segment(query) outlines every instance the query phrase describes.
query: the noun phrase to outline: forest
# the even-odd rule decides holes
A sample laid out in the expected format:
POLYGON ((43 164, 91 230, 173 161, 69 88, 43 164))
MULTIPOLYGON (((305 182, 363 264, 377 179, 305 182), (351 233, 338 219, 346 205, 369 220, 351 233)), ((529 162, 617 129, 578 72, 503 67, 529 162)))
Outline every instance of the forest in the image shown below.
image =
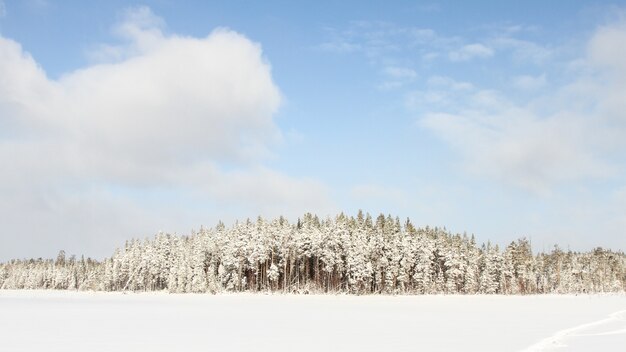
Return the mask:
POLYGON ((478 245, 473 235, 451 233, 445 229, 434 227, 416 228, 408 219, 403 222, 397 217, 379 215, 376 219, 360 211, 356 217, 342 214, 321 220, 316 215, 306 214, 293 224, 284 218, 239 222, 228 228, 221 222, 213 228, 202 228, 186 236, 159 233, 149 239, 128 241, 109 258, 100 261, 70 256, 61 251, 56 259, 13 260, 0 264, 0 289, 41 289, 119 291, 153 291, 206 293, 243 292, 381 294, 519 294, 623 292, 626 288, 626 257, 625 253, 599 248, 586 252, 565 251, 556 246, 549 252, 534 253, 529 240, 522 237, 503 248, 489 243, 478 245))

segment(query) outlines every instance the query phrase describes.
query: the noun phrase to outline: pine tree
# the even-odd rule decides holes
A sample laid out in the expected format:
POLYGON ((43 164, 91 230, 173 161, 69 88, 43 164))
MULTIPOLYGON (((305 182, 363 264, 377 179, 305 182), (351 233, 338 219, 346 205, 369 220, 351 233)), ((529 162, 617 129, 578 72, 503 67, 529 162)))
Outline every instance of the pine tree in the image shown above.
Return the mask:
POLYGON ((524 238, 511 242, 503 251, 488 242, 479 247, 473 236, 453 234, 442 228, 415 228, 408 219, 403 225, 397 217, 379 215, 374 222, 370 214, 360 211, 355 218, 342 214, 322 220, 313 214, 306 214, 293 225, 282 217, 269 221, 259 217, 254 221, 237 222, 230 228, 219 222, 215 228, 203 228, 186 236, 159 233, 152 239, 127 241, 124 247, 115 250, 112 256, 100 262, 83 257, 79 260, 61 250, 55 259, 14 260, 0 264, 0 289, 54 289, 75 290, 200 292, 245 291, 320 292, 346 292, 358 294, 385 293, 511 294, 621 292, 626 288, 626 255, 600 248, 585 253, 565 252, 556 246, 551 252, 533 255, 530 241, 524 238))

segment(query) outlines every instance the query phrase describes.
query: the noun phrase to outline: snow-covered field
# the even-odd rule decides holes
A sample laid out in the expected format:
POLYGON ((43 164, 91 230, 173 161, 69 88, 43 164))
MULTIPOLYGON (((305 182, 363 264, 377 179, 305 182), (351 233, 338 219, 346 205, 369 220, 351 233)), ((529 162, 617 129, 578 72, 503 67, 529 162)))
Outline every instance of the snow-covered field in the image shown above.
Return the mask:
POLYGON ((626 351, 626 295, 588 296, 310 296, 247 294, 225 295, 206 295, 150 293, 133 294, 50 291, 0 291, 0 351, 317 351, 534 351, 551 350, 574 351, 626 351))

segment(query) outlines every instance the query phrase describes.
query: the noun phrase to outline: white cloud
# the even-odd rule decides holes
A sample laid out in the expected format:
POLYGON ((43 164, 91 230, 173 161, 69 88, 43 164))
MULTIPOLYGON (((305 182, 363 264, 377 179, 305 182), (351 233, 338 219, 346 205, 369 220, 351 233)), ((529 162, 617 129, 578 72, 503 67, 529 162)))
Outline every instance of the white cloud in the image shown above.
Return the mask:
POLYGON ((139 56, 153 48, 158 47, 164 39, 163 31, 166 26, 165 22, 159 17, 154 15, 148 7, 143 6, 125 10, 122 15, 122 21, 116 25, 113 29, 114 34, 128 42, 123 45, 99 44, 96 48, 88 52, 87 56, 96 62, 105 62, 110 63, 119 61, 134 56, 139 56))
POLYGON ((451 102, 451 95, 447 92, 435 90, 415 90, 417 91, 412 91, 406 94, 404 101, 406 107, 411 110, 416 110, 432 108, 433 106, 442 107, 449 106, 451 102))
MULTIPOLYGON (((103 240, 93 236, 122 231, 125 237, 134 236, 140 228, 144 231, 158 230, 150 223, 167 213, 180 214, 195 198, 202 208, 204 203, 253 209, 259 213, 323 209, 330 204, 324 185, 312 180, 297 179, 263 167, 262 163, 283 137, 273 118, 282 101, 280 92, 272 80, 270 66, 263 57, 260 46, 234 31, 219 28, 203 39, 164 34, 164 23, 144 7, 127 12, 115 31, 125 43, 105 48, 116 55, 99 55, 100 63, 67 73, 58 80, 49 79, 37 62, 14 41, 0 36, 0 161, 4 167, 0 179, 0 208, 7 209, 3 213, 2 257, 31 250, 39 254, 32 241, 15 248, 22 236, 41 238, 44 244, 39 249, 57 250, 56 244, 69 243, 64 236, 95 242, 103 240), (166 190, 177 194, 155 200, 164 203, 153 211, 140 199, 166 190), (35 224, 42 230, 26 235, 32 228, 21 225, 27 222, 35 224), (134 218, 136 225, 125 227, 124 214, 134 218), (86 218, 80 210, 84 204, 94 210, 86 218), (171 196, 184 204, 166 204, 171 196), (222 164, 227 164, 230 171, 223 171, 222 164)), ((106 243, 110 246, 118 244, 119 236, 106 243)))
POLYGON ((436 132, 463 155, 465 169, 476 175, 484 176, 517 186, 539 194, 548 194, 553 185, 565 182, 589 178, 603 178, 611 176, 614 172, 612 167, 598 158, 594 151, 596 147, 594 140, 586 141, 589 125, 580 117, 568 115, 540 118, 525 110, 512 107, 507 109, 489 111, 485 109, 463 111, 458 114, 429 114, 421 121, 425 126, 436 132))
POLYGON ((621 131, 626 130, 626 86, 626 62, 622 59, 626 53, 626 21, 619 24, 611 26, 605 26, 599 29, 590 42, 588 47, 589 59, 592 65, 599 66, 602 70, 599 77, 594 77, 596 82, 593 88, 602 91, 602 99, 597 102, 598 108, 609 122, 617 125, 621 131))
POLYGON ((385 91, 392 90, 400 88, 404 86, 404 82, 398 81, 385 81, 378 85, 377 88, 382 91, 385 91))
POLYGON ((382 90, 388 90, 400 88, 404 86, 409 83, 413 82, 418 76, 416 71, 410 68, 404 67, 392 66, 388 66, 383 69, 383 73, 389 80, 384 81, 383 83, 379 84, 378 88, 382 90))
POLYGON ((436 52, 428 52, 424 54, 421 57, 424 62, 432 62, 439 58, 440 54, 436 52))
POLYGON ((372 64, 379 65, 383 67, 388 66, 390 62, 394 62, 393 58, 401 54, 418 52, 421 56, 427 55, 425 59, 433 59, 432 55, 439 55, 432 50, 446 49, 453 45, 457 46, 461 39, 454 37, 446 37, 438 34, 431 28, 405 27, 382 21, 352 21, 347 29, 325 28, 330 39, 316 47, 322 50, 339 53, 359 53, 364 55, 372 64))
MULTIPOLYGON (((626 145, 626 105, 623 98, 626 94, 626 64, 617 58, 624 54, 623 49, 626 42, 626 27, 620 24, 599 29, 591 39, 584 66, 570 82, 554 89, 550 95, 542 94, 526 104, 520 104, 505 98, 496 91, 472 91, 454 100, 454 104, 446 106, 440 112, 427 114, 421 121, 422 125, 434 131, 462 155, 465 167, 474 174, 485 176, 518 186, 536 193, 546 194, 559 185, 593 179, 602 180, 615 177, 624 172, 620 168, 621 151, 626 145)), ((518 80, 525 87, 543 85, 545 79, 541 76, 532 78, 524 77, 518 80)))
POLYGON ((511 37, 506 36, 502 36, 489 41, 489 44, 493 47, 501 51, 506 51, 510 52, 514 60, 520 63, 530 63, 538 65, 548 62, 555 54, 555 49, 546 46, 540 45, 534 42, 511 37))
POLYGON ((406 30, 409 35, 409 39, 410 37, 413 41, 422 42, 434 40, 438 37, 436 33, 433 29, 417 28, 410 28, 406 30))
POLYGON ((327 188, 321 183, 313 179, 306 178, 296 179, 265 167, 256 167, 251 170, 228 172, 217 178, 218 182, 206 186, 209 193, 222 202, 236 202, 245 205, 252 213, 259 212, 268 216, 284 215, 290 217, 300 216, 305 212, 330 212, 334 210, 328 201, 329 197, 327 188))
POLYGON ((626 23, 621 23, 617 25, 605 26, 598 29, 598 30, 590 42, 588 47, 590 59, 595 63, 602 66, 608 67, 617 71, 621 74, 626 74, 626 63, 622 59, 626 53, 626 46, 622 45, 626 42, 626 23))
POLYGON ((449 77, 441 76, 430 76, 427 82, 429 86, 433 87, 437 87, 441 88, 450 89, 454 91, 459 91, 459 90, 463 91, 470 90, 474 89, 474 87, 471 83, 462 81, 457 81, 449 77))
POLYGON ((546 86, 547 82, 545 74, 537 76, 527 75, 523 75, 517 76, 513 78, 513 85, 519 89, 523 90, 527 90, 527 91, 540 89, 546 86))
POLYGON ((384 73, 389 76, 393 78, 407 80, 411 80, 416 78, 417 74, 415 70, 408 68, 404 67, 390 66, 384 69, 384 73))
POLYGON ((338 53, 349 53, 354 52, 361 49, 359 45, 344 41, 340 39, 335 40, 320 44, 319 49, 326 51, 338 53))
POLYGON ((476 89, 471 83, 462 81, 457 81, 449 77, 443 76, 432 76, 426 81, 427 85, 426 89, 410 91, 405 96, 405 106, 411 110, 426 110, 434 108, 448 108, 454 105, 467 93, 476 89))
POLYGON ((494 50, 489 47, 479 43, 474 43, 465 45, 458 50, 452 51, 448 55, 450 60, 454 62, 467 61, 476 58, 488 58, 494 56, 494 50))

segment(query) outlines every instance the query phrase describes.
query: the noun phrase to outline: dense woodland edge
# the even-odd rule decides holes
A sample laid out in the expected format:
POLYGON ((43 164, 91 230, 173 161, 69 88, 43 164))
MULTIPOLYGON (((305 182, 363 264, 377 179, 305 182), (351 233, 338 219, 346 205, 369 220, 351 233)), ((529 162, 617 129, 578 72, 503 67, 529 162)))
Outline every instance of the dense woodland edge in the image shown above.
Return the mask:
POLYGON ((522 237, 502 249, 490 243, 477 245, 474 236, 453 234, 442 228, 415 228, 408 219, 402 223, 399 218, 381 215, 375 219, 360 211, 355 218, 342 214, 323 220, 312 214, 306 214, 293 225, 282 217, 270 221, 259 218, 255 221, 238 222, 228 229, 221 221, 215 228, 202 228, 188 236, 159 233, 152 239, 127 241, 124 247, 115 251, 112 257, 99 261, 72 256, 68 258, 62 250, 56 259, 13 260, 0 264, 0 289, 48 289, 114 291, 157 291, 202 293, 243 292, 386 294, 519 294, 624 292, 626 288, 626 257, 624 253, 598 248, 588 252, 563 251, 556 245, 550 252, 533 254, 530 241, 522 237))

